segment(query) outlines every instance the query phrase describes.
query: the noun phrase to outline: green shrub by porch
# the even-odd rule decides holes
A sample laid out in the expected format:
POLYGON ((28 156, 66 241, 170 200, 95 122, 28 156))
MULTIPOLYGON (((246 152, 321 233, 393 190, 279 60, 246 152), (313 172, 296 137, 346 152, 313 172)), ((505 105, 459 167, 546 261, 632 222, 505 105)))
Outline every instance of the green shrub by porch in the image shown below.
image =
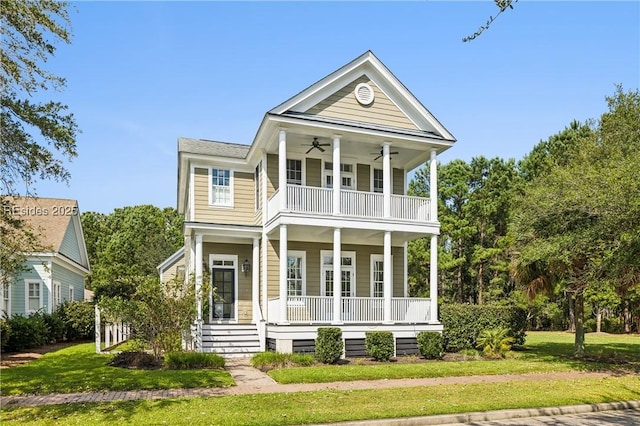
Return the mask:
POLYGON ((478 337, 484 329, 505 328, 509 329, 508 336, 514 338, 514 344, 521 345, 525 343, 526 311, 519 307, 507 304, 489 304, 481 305, 459 304, 443 304, 440 309, 440 318, 444 328, 443 333, 444 348, 446 352, 457 352, 463 349, 475 349, 478 337))
POLYGON ((438 359, 442 358, 444 350, 443 345, 443 339, 442 335, 438 332, 426 331, 422 331, 417 336, 417 344, 420 354, 426 359, 438 359))
POLYGON ((341 329, 336 327, 322 327, 317 329, 317 338, 315 342, 315 355, 317 360, 323 363, 333 364, 339 360, 343 352, 344 342, 343 342, 341 329))
POLYGON ((367 353, 377 361, 387 361, 394 355, 394 340, 392 332, 388 331, 371 331, 365 333, 365 349, 367 353))

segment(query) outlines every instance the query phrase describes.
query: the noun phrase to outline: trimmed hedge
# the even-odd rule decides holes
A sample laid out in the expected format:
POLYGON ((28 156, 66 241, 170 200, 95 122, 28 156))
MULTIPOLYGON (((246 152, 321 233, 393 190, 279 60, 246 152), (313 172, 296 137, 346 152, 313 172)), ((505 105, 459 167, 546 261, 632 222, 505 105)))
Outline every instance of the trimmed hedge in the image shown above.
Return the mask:
POLYGON ((322 327, 317 329, 317 338, 315 342, 315 355, 317 360, 323 363, 333 364, 337 362, 342 355, 344 346, 341 329, 336 327, 322 327))
POLYGON ((509 330, 508 336, 513 337, 515 345, 521 345, 525 343, 526 310, 512 305, 498 304, 475 305, 465 304, 443 304, 440 308, 440 317, 444 327, 443 336, 445 352, 457 352, 464 349, 474 349, 477 343, 477 339, 481 332, 486 329, 505 328, 509 330))
POLYGON ((439 332, 424 331, 417 334, 417 344, 420 354, 426 359, 438 359, 442 358, 444 352, 443 337, 439 332))
POLYGON ((11 331, 7 340, 5 350, 11 352, 19 351, 30 348, 47 344, 51 341, 49 330, 42 314, 37 312, 28 316, 29 317, 19 314, 14 314, 11 318, 7 320, 8 325, 11 331))
POLYGON ((365 333, 365 351, 377 361, 388 361, 394 355, 394 342, 393 333, 389 331, 370 331, 365 333))

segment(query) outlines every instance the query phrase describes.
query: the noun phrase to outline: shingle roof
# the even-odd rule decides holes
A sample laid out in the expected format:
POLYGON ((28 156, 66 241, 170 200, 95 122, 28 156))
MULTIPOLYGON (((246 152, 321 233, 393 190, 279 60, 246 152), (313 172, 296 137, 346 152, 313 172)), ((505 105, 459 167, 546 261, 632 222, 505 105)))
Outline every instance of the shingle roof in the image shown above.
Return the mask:
POLYGON ((250 145, 237 144, 233 143, 187 138, 178 138, 178 151, 196 154, 201 154, 222 157, 245 159, 250 148, 250 145))
POLYGON ((65 234, 73 215, 79 214, 76 200, 52 198, 28 197, 16 197, 11 199, 13 206, 12 214, 20 217, 32 227, 32 229, 40 234, 40 243, 45 247, 54 251, 59 251, 65 234))

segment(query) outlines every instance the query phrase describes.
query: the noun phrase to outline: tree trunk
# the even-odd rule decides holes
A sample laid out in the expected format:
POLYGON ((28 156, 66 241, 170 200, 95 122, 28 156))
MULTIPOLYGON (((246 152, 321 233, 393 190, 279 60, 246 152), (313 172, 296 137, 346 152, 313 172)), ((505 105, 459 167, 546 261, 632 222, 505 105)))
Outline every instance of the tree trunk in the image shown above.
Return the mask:
POLYGON ((601 332, 602 312, 602 310, 601 308, 597 308, 596 321, 596 332, 599 333, 601 332))
POLYGON ((584 299, 582 293, 579 292, 575 294, 575 335, 574 352, 574 356, 579 358, 583 357, 585 353, 584 334, 584 299))
POLYGON ((569 294, 569 326, 568 331, 570 332, 574 332, 576 331, 575 324, 576 320, 575 311, 575 306, 574 297, 570 292, 569 294))
MULTIPOLYGON (((458 268, 457 276, 458 294, 458 302, 460 303, 464 303, 463 297, 464 295, 463 283, 462 278, 462 273, 463 267, 461 264, 458 268)), ((460 257, 462 257, 462 240, 458 240, 458 245, 457 250, 459 258, 460 257)))
POLYGON ((629 301, 625 299, 624 306, 623 316, 624 324, 624 332, 626 333, 630 333, 631 327, 631 312, 629 308, 629 301))
POLYGON ((478 274, 478 304, 481 305, 483 304, 483 262, 480 262, 478 274))

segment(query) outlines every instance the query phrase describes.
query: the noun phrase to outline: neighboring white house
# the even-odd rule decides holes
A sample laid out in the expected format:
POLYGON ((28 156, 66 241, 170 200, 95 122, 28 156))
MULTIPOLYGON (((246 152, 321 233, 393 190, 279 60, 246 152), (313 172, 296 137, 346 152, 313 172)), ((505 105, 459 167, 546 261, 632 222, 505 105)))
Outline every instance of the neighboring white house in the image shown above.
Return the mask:
POLYGON ((47 249, 37 253, 29 253, 25 265, 25 270, 19 273, 7 284, 0 287, 0 308, 4 315, 22 314, 27 315, 40 310, 51 314, 63 302, 71 300, 79 301, 84 300, 85 294, 84 278, 90 272, 90 268, 77 204, 76 200, 49 198, 19 197, 12 199, 13 207, 11 214, 21 217, 39 237, 41 245, 47 249))
POLYGON ((455 143, 455 139, 370 50, 266 113, 251 146, 180 137, 178 141, 178 211, 184 215, 185 248, 160 265, 161 272, 183 264, 187 276, 194 274, 197 288, 202 285, 203 275, 209 276, 219 298, 198 301, 193 348, 230 354, 249 353, 270 348, 283 352, 312 351, 319 325, 341 327, 347 356, 361 354, 366 330, 388 330, 394 333, 397 353, 416 353, 416 333, 425 330, 442 331, 437 312, 437 238, 440 228, 437 216, 436 157, 455 143), (407 279, 407 242, 424 237, 430 237, 430 298, 409 298, 407 279), (406 196, 408 172, 429 162, 431 198, 406 196))

